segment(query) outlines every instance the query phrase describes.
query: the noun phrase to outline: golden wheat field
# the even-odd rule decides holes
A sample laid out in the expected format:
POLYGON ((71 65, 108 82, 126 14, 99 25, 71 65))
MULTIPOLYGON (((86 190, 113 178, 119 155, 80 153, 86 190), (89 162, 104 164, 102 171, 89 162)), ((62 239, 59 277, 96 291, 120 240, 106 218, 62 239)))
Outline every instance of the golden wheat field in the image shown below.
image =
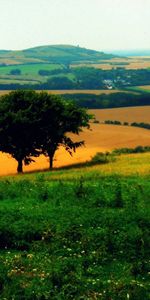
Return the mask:
MULTIPOLYGON (((85 146, 80 148, 76 152, 72 157, 62 148, 57 151, 55 157, 54 163, 54 167, 58 167, 80 162, 84 162, 88 160, 98 152, 110 151, 115 148, 130 147, 135 147, 139 145, 145 146, 150 144, 150 131, 145 129, 127 126, 121 126, 98 124, 91 124, 91 130, 85 130, 79 135, 81 136, 74 137, 73 136, 74 140, 85 140, 85 146)), ((16 161, 5 154, 0 154, 0 175, 15 174, 17 165, 16 161)), ((42 170, 48 168, 48 159, 42 156, 35 160, 37 162, 24 167, 24 171, 42 170)))
MULTIPOLYGON (((46 90, 46 92, 48 92, 50 94, 62 95, 65 94, 93 94, 97 95, 106 94, 110 94, 122 92, 125 93, 132 93, 137 94, 136 90, 135 92, 131 91, 126 91, 119 89, 111 90, 105 89, 103 90, 46 90)), ((0 96, 4 95, 10 92, 10 89, 9 91, 7 90, 0 90, 0 96)), ((41 91, 36 91, 39 92, 41 91)))
POLYGON ((116 120, 122 122, 130 122, 128 123, 137 122, 141 122, 150 123, 150 106, 141 106, 139 107, 127 107, 121 108, 103 109, 90 109, 89 112, 90 113, 95 115, 96 119, 97 120, 101 122, 105 121, 106 120, 116 120))
POLYGON ((150 68, 150 56, 136 57, 135 55, 134 57, 120 58, 113 58, 108 61, 109 60, 102 60, 101 63, 93 64, 84 63, 82 64, 76 65, 72 65, 73 68, 78 66, 79 67, 93 67, 99 69, 107 70, 111 70, 113 68, 121 67, 127 69, 145 69, 150 68))

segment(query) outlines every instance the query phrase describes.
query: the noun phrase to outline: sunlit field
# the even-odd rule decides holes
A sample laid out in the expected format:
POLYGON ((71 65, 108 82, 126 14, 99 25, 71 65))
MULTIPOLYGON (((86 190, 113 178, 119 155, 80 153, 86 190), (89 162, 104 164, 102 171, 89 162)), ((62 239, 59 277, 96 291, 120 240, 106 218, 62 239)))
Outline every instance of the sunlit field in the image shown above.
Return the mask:
POLYGON ((139 123, 138 122, 150 123, 150 106, 142 106, 138 107, 127 107, 121 108, 103 109, 93 109, 89 110, 90 113, 95 115, 96 119, 97 120, 101 122, 105 121, 106 120, 117 120, 121 122, 128 122, 130 123, 135 122, 139 123))
MULTIPOLYGON (((101 63, 89 64, 82 63, 84 64, 79 64, 78 67, 83 66, 88 67, 92 67, 105 70, 110 70, 113 68, 122 67, 120 68, 129 69, 145 69, 150 68, 150 56, 147 56, 143 57, 136 57, 118 58, 113 58, 108 61, 109 60, 102 60, 101 63)), ((76 67, 78 65, 72 65, 72 67, 76 67)))
MULTIPOLYGON (((146 146, 150 145, 150 131, 145 129, 127 126, 106 125, 102 124, 91 124, 91 130, 85 130, 78 136, 74 137, 74 140, 84 140, 86 145, 76 150, 72 158, 64 149, 57 150, 54 161, 54 167, 59 167, 68 165, 76 163, 84 162, 89 160, 98 152, 111 151, 116 148, 128 147, 133 148, 139 145, 146 146)), ((16 161, 5 154, 0 154, 0 175, 15 174, 16 172, 17 165, 16 161)), ((48 159, 42 156, 36 159, 36 163, 31 163, 29 166, 25 166, 24 169, 25 172, 29 171, 47 169, 49 165, 48 159)))
MULTIPOLYGON (((119 89, 111 90, 106 89, 102 90, 44 90, 50 94, 62 95, 65 94, 93 94, 97 95, 106 94, 110 94, 122 92, 125 93, 135 93, 131 91, 127 91, 119 89)), ((0 90, 0 96, 3 95, 7 94, 11 91, 9 90, 0 90)), ((38 90, 37 92, 39 92, 38 90)))

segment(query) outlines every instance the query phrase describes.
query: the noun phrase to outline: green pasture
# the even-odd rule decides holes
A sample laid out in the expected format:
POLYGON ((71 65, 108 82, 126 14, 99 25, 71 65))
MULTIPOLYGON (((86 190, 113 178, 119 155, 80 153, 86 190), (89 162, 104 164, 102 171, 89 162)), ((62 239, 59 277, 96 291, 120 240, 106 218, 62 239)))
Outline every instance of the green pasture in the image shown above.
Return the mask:
POLYGON ((72 169, 19 176, 1 178, 0 183, 0 299, 5 300, 34 300, 58 299, 62 300, 81 299, 123 300, 128 299, 135 300, 149 300, 150 284, 149 286, 150 266, 149 256, 150 252, 150 239, 149 235, 150 221, 149 196, 150 192, 150 180, 149 175, 136 175, 124 176, 113 173, 108 175, 92 171, 86 177, 86 166, 85 171, 77 178, 73 176, 67 179, 66 172, 74 174, 72 169))
POLYGON ((19 69, 20 70, 22 75, 38 75, 39 70, 49 70, 49 71, 57 69, 62 68, 60 64, 40 64, 36 63, 38 64, 29 64, 21 65, 5 66, 1 66, 0 69, 0 75, 9 75, 11 71, 15 69, 19 69))

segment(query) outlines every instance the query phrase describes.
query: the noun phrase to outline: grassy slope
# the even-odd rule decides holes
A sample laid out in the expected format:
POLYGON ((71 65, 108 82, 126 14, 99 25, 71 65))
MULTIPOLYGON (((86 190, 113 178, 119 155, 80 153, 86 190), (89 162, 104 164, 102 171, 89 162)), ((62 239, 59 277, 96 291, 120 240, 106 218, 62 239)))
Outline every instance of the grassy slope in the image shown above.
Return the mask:
POLYGON ((61 59, 67 58, 68 61, 80 61, 89 60, 93 61, 101 59, 109 59, 116 56, 114 56, 110 54, 105 54, 102 52, 92 50, 84 48, 68 45, 52 45, 50 46, 41 46, 23 50, 21 51, 10 51, 2 53, 1 54, 1 58, 16 59, 18 58, 19 60, 24 59, 38 59, 42 61, 40 62, 46 61, 44 62, 49 62, 51 58, 52 59, 59 60, 59 63, 61 59))
POLYGON ((0 276, 1 282, 0 299, 30 300, 55 299, 67 300, 74 299, 84 299, 121 300, 130 299, 134 300, 149 299, 149 237, 148 233, 149 213, 150 173, 146 175, 133 175, 132 166, 135 171, 139 165, 150 160, 150 154, 122 156, 125 165, 130 164, 130 175, 124 176, 118 160, 118 171, 112 168, 113 163, 103 166, 64 170, 22 176, 2 178, 0 182, 0 243, 1 247, 0 254, 0 276), (104 176, 103 170, 105 166, 107 170, 104 176))

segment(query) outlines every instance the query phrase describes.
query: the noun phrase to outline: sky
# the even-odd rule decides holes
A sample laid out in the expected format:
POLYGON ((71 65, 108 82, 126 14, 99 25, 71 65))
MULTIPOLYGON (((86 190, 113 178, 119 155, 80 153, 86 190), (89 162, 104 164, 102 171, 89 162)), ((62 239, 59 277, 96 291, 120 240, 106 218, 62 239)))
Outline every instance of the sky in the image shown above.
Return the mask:
POLYGON ((150 49, 150 0, 0 0, 0 49, 17 50, 43 45, 63 44, 80 45, 78 46, 101 51, 115 49, 113 50, 140 49, 150 49))

